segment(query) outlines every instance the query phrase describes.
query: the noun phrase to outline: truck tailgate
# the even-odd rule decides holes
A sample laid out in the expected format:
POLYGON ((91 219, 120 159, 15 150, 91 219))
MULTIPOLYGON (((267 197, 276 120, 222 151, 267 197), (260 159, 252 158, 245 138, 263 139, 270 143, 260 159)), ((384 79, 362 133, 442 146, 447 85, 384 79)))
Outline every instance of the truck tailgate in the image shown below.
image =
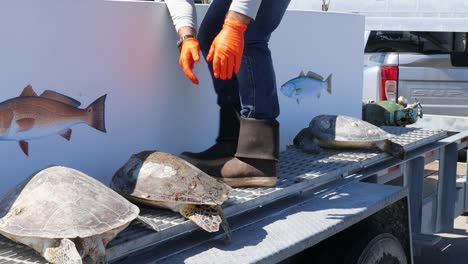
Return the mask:
POLYGON ((400 56, 399 78, 398 89, 399 94, 407 98, 411 103, 416 99, 421 102, 425 114, 438 115, 463 116, 468 116, 468 67, 456 67, 452 66, 451 59, 449 54, 435 55, 425 55, 417 54, 411 55, 405 54, 400 56))

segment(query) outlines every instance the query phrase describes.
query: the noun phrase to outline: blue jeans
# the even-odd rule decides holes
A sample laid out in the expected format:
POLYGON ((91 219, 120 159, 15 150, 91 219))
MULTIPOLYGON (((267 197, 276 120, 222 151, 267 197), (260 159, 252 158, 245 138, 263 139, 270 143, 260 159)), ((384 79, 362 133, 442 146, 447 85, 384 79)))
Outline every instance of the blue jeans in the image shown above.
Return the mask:
MULTIPOLYGON (((279 106, 277 94, 276 80, 270 51, 268 45, 271 34, 277 27, 280 23, 288 5, 291 0, 263 0, 255 20, 249 25, 245 35, 245 40, 244 50, 241 67, 239 73, 233 75, 233 78, 229 80, 222 80, 214 77, 211 63, 207 63, 212 76, 214 87, 218 97, 217 102, 219 106, 233 107, 239 110, 242 117, 262 119, 275 119, 279 114, 279 106)), ((221 29, 226 15, 233 0, 214 0, 211 4, 203 21, 200 27, 198 37, 203 55, 207 56, 212 42, 221 29)))

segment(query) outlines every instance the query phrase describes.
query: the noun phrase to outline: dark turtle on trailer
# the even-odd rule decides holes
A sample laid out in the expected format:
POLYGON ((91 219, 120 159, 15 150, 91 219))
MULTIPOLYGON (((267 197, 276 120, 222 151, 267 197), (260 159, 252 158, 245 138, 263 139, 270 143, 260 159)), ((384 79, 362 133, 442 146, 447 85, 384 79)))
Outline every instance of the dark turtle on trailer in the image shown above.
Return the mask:
POLYGON ((378 148, 391 155, 400 159, 403 159, 405 155, 405 149, 399 144, 390 140, 395 136, 365 121, 352 117, 340 115, 320 115, 312 119, 312 120, 307 128, 302 129, 294 139, 293 143, 305 152, 310 153, 319 153, 321 147, 338 149, 349 148, 357 149, 368 148, 378 148))

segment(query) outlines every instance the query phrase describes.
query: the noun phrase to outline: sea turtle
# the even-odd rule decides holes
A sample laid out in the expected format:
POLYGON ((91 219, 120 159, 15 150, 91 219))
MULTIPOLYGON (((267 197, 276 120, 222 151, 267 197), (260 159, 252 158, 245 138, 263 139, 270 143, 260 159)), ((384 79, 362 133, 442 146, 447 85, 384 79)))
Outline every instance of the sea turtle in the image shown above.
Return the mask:
POLYGON ((320 115, 312 119, 308 128, 303 128, 294 139, 293 143, 307 153, 319 153, 320 147, 329 148, 378 148, 395 157, 403 159, 405 154, 403 146, 390 140, 394 135, 387 132, 365 121, 352 117, 340 115, 320 115))
POLYGON ((4 195, 0 202, 0 233, 10 239, 28 246, 39 252, 48 262, 55 263, 84 263, 106 263, 105 247, 117 234, 128 226, 139 214, 139 208, 103 184, 79 171, 70 168, 58 166, 52 166, 35 173, 4 195))
POLYGON ((180 158, 174 155, 167 153, 155 151, 144 151, 131 156, 127 163, 116 172, 111 182, 111 188, 130 200, 130 201, 151 206, 166 208, 179 213, 183 216, 191 220, 200 227, 209 232, 215 232, 219 230, 220 224, 226 232, 229 239, 229 228, 221 207, 221 204, 228 199, 231 187, 206 174, 191 164, 180 158))

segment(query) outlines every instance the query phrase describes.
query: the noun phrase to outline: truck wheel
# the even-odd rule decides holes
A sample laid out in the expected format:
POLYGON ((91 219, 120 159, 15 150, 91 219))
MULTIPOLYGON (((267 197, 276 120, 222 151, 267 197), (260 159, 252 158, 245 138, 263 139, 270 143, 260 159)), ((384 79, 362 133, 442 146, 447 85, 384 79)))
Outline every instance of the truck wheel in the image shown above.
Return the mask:
POLYGON ((358 243, 357 242, 358 246, 354 247, 351 252, 346 259, 345 263, 368 264, 407 264, 407 260, 405 252, 402 246, 396 237, 388 233, 382 233, 372 238, 369 242, 365 243, 358 243))

